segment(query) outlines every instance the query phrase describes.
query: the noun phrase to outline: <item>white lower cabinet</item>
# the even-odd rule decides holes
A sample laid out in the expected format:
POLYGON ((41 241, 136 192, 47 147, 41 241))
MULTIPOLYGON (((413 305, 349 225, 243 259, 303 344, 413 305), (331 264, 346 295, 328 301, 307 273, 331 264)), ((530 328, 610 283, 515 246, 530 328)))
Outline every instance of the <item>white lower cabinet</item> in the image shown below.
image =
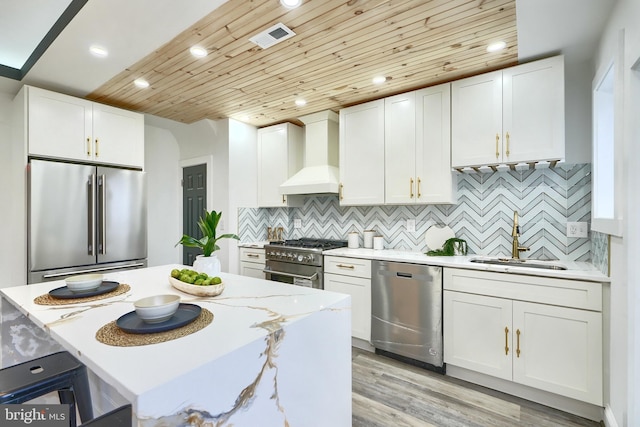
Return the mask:
POLYGON ((445 363, 589 403, 601 406, 603 401, 602 328, 601 297, 601 284, 557 279, 452 269, 445 269, 444 290, 444 357, 445 363), (517 300, 529 298, 536 302, 517 300))
POLYGON ((324 289, 330 291, 342 293, 350 295, 352 300, 352 337, 360 339, 370 343, 371 339, 371 260, 338 257, 328 256, 324 256, 324 289))
POLYGON ((265 250, 260 248, 240 248, 240 275, 245 276, 252 277, 261 279, 265 279, 265 275, 263 271, 266 262, 265 257, 265 250))

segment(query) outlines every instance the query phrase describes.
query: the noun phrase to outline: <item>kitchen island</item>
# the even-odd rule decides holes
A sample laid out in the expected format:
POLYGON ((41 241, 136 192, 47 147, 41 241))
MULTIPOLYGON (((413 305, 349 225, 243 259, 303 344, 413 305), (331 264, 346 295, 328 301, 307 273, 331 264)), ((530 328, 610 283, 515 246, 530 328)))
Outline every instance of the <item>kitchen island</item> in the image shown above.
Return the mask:
MULTIPOLYGON (((183 293, 170 286, 168 277, 172 268, 185 268, 177 264, 106 274, 105 279, 129 285, 129 292, 102 300, 64 305, 39 305, 33 300, 64 284, 63 280, 2 289, 3 316, 15 307, 23 317, 9 330, 3 325, 3 366, 20 350, 21 335, 31 322, 85 364, 92 373, 92 398, 98 414, 113 408, 124 400, 133 404, 134 424, 142 427, 195 425, 272 426, 351 426, 351 373, 350 298, 346 295, 229 274, 220 273, 226 290, 217 297, 198 297, 183 293), (133 309, 133 301, 147 296, 168 293, 181 295, 184 303, 196 304, 213 315, 211 323, 191 334, 155 344, 126 346, 104 344, 96 338, 96 332, 133 309)), ((43 354, 30 354, 29 359, 43 354)))

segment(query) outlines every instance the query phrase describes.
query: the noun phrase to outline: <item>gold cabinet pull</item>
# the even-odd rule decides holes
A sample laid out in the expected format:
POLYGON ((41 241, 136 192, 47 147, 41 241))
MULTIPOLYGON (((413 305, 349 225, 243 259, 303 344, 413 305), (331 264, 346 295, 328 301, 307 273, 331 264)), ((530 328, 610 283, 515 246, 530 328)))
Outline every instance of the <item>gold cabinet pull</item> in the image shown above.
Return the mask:
POLYGON ((417 181, 417 198, 421 198, 421 180, 418 176, 417 181))
POLYGON ((509 330, 508 327, 505 327, 504 331, 505 333, 505 355, 508 355, 509 351, 508 340, 508 334, 509 330))
POLYGON ((343 185, 344 184, 340 183, 339 188, 339 199, 342 200, 343 200, 343 185))
POLYGON ((413 190, 414 186, 414 182, 413 178, 410 178, 410 198, 413 198, 414 196, 414 192, 413 190))
POLYGON ((257 254, 246 254, 247 257, 255 258, 259 258, 259 255, 257 254))
POLYGON ((340 268, 353 269, 354 269, 354 266, 352 265, 337 264, 336 266, 340 268))
POLYGON ((91 138, 89 137, 87 137, 87 147, 86 145, 87 151, 87 156, 90 157, 91 155, 91 138))
POLYGON ((506 156, 509 157, 510 155, 510 151, 509 147, 510 143, 510 136, 508 131, 506 134, 506 156))
POLYGON ((97 137, 95 140, 95 156, 98 157, 99 155, 99 140, 97 137))
POLYGON ((517 345, 516 354, 519 359, 520 353, 520 335, 521 333, 519 329, 518 328, 516 332, 517 340, 517 345))
POLYGON ((495 155, 496 153, 496 159, 500 158, 499 157, 499 135, 500 134, 496 133, 496 150, 495 155))
POLYGON ((285 204, 286 202, 285 195, 282 195, 282 204, 285 204))

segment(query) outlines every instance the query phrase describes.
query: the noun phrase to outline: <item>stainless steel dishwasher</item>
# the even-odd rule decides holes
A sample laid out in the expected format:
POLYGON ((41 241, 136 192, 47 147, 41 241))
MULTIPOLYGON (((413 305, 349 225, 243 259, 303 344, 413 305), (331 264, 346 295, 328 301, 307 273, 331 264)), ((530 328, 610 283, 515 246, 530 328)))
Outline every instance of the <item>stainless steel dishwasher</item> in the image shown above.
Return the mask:
POLYGON ((379 261, 373 260, 372 265, 372 314, 371 335, 372 343, 378 353, 389 353, 390 356, 399 355, 414 361, 424 362, 426 368, 444 372, 443 355, 442 310, 442 267, 397 262, 379 261))

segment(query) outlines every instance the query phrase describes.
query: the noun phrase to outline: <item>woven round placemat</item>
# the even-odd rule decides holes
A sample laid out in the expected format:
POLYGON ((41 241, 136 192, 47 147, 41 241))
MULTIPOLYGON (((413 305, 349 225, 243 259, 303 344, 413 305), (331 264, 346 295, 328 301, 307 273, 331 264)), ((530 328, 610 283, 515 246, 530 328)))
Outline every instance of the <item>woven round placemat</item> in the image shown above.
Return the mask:
POLYGON ((168 341, 189 335, 198 331, 210 324, 213 320, 214 316, 212 312, 203 307, 199 316, 192 322, 187 325, 168 331, 145 334, 135 334, 125 332, 117 326, 115 321, 110 322, 99 329, 96 333, 96 339, 100 342, 108 345, 125 347, 132 346, 140 346, 159 343, 168 341))
POLYGON ((61 298, 55 298, 48 294, 40 295, 34 299, 34 304, 45 305, 64 305, 88 302, 105 299, 123 294, 130 290, 130 286, 126 284, 120 284, 117 288, 110 292, 103 294, 94 296, 65 299, 61 298))

